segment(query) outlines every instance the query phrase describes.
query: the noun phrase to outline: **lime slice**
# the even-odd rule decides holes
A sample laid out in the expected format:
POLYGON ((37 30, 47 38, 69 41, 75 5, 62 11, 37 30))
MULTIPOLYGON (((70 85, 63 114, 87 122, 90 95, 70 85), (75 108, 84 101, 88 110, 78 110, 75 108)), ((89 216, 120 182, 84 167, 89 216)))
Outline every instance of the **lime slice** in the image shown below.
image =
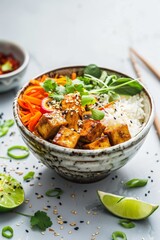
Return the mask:
POLYGON ((146 218, 150 216, 158 207, 158 205, 156 205, 150 204, 134 198, 132 198, 116 195, 110 193, 106 193, 101 191, 98 191, 98 194, 102 203, 106 208, 109 211, 113 214, 120 217, 128 219, 137 220, 145 219, 146 218))
POLYGON ((22 185, 15 179, 9 175, 4 174, 0 173, 0 212, 4 212, 12 210, 12 209, 17 207, 23 203, 24 199, 24 191, 22 185))

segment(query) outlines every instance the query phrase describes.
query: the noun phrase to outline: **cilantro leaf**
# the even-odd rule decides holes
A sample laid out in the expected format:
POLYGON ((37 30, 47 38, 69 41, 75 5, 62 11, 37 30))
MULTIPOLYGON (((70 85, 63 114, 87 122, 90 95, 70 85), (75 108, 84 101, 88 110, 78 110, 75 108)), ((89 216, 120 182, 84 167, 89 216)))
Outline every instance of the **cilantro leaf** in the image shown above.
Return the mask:
POLYGON ((42 211, 38 211, 34 214, 35 215, 31 217, 30 222, 32 227, 36 226, 43 231, 44 231, 49 227, 52 225, 52 221, 51 221, 50 217, 48 217, 46 213, 42 211))
POLYGON ((57 86, 57 83, 52 79, 49 78, 45 80, 42 84, 42 86, 46 92, 51 92, 55 90, 57 86))
POLYGON ((59 94, 51 93, 49 96, 53 98, 55 100, 59 102, 64 99, 64 95, 59 94))

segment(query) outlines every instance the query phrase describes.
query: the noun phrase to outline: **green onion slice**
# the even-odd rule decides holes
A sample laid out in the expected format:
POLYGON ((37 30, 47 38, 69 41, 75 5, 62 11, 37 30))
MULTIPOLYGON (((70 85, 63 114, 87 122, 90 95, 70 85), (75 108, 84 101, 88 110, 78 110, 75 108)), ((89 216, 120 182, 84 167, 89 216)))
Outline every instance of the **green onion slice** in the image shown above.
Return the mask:
POLYGON ((4 127, 0 127, 0 137, 1 137, 7 134, 9 129, 7 126, 2 126, 4 127))
POLYGON ((12 227, 8 226, 4 226, 6 227, 3 227, 2 232, 2 236, 9 239, 13 237, 13 231, 12 227))
POLYGON ((14 125, 14 120, 12 119, 11 119, 4 121, 4 122, 3 126, 8 127, 12 127, 10 126, 14 125))
POLYGON ((127 219, 121 219, 119 222, 119 224, 125 228, 134 228, 135 226, 135 224, 129 220, 127 219))
POLYGON ((124 183, 124 186, 128 188, 141 187, 145 186, 147 184, 148 180, 149 179, 132 179, 128 181, 129 182, 124 183))
POLYGON ((35 173, 36 172, 31 171, 27 173, 23 178, 25 181, 33 178, 35 173))
POLYGON ((94 96, 88 95, 83 95, 81 99, 81 105, 83 106, 88 105, 95 104, 96 100, 94 96))
POLYGON ((63 190, 60 188, 56 188, 52 189, 49 189, 46 193, 45 192, 46 196, 53 197, 58 197, 63 194, 63 190))
POLYGON ((27 157, 28 157, 29 153, 29 149, 25 146, 22 146, 16 145, 14 146, 13 146, 9 148, 8 148, 7 152, 8 156, 9 156, 14 159, 23 159, 27 157), (12 150, 17 150, 17 149, 27 152, 21 155, 16 155, 12 153, 12 150))
POLYGON ((103 119, 105 115, 103 111, 97 109, 93 109, 91 110, 92 114, 91 118, 93 118, 95 120, 102 120, 103 119))
POLYGON ((118 240, 120 238, 124 240, 127 240, 126 234, 120 231, 116 231, 112 233, 112 240, 118 240))

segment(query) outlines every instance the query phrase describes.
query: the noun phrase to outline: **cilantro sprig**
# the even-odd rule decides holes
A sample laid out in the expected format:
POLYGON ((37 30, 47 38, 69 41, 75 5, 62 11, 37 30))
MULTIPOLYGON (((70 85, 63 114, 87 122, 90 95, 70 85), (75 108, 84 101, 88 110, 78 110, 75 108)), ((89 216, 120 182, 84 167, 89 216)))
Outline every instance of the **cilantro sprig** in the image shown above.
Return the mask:
POLYGON ((48 228, 52 226, 53 223, 52 222, 50 218, 47 214, 46 212, 38 210, 32 217, 32 215, 24 214, 25 213, 16 212, 14 212, 23 216, 30 217, 30 221, 31 227, 36 227, 43 231, 44 231, 48 228))

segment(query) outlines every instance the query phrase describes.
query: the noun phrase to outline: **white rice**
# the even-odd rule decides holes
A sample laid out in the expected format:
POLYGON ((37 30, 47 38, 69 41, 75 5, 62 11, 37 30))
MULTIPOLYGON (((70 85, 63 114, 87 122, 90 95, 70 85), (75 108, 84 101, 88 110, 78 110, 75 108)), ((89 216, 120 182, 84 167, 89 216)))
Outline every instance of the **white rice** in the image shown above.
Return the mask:
MULTIPOLYGON (((144 105, 144 101, 143 97, 139 94, 129 97, 123 97, 119 100, 109 107, 105 109, 105 116, 103 120, 101 120, 102 122, 103 123, 108 126, 113 126, 117 124, 127 124, 131 135, 133 138, 143 127, 145 118, 144 105)), ((104 102, 103 103, 105 106, 104 102)))

